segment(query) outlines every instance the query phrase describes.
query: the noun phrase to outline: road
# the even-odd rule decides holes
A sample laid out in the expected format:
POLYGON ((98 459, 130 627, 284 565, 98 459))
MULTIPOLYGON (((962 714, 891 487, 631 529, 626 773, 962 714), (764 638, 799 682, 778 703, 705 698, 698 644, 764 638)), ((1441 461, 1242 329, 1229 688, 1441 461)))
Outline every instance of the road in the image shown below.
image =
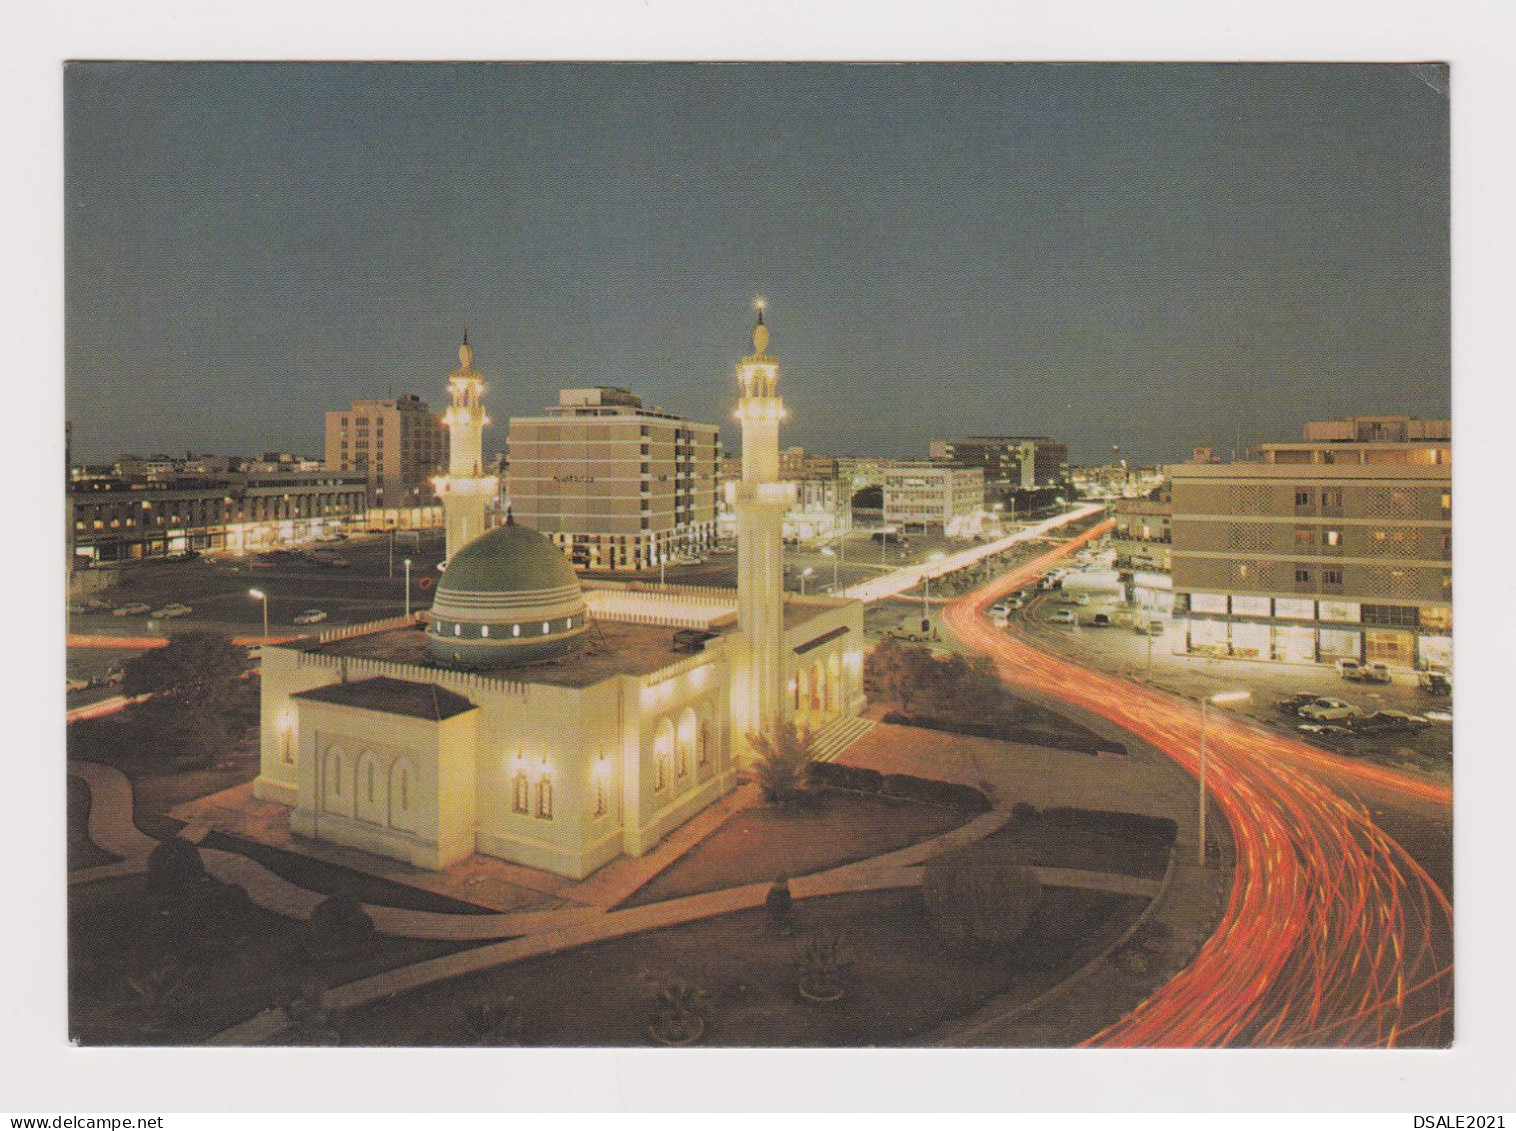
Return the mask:
MULTIPOLYGON (((1445 1046, 1452 1037, 1452 906, 1439 882, 1379 822, 1387 812, 1410 831, 1448 820, 1450 788, 1381 767, 1340 758, 1213 709, 1209 719, 1207 781, 1210 805, 1230 826, 1236 858, 1230 897, 1216 930, 1191 964, 1124 1018, 1086 1042, 1105 1047, 1337 1047, 1445 1046)), ((991 627, 983 612, 997 598, 1032 581, 1056 561, 1108 527, 1104 524, 945 607, 944 624, 967 645, 992 657, 1007 681, 1099 714, 1161 750, 1189 772, 1198 773, 1199 711, 1192 702, 1042 652, 1023 636, 991 627)))

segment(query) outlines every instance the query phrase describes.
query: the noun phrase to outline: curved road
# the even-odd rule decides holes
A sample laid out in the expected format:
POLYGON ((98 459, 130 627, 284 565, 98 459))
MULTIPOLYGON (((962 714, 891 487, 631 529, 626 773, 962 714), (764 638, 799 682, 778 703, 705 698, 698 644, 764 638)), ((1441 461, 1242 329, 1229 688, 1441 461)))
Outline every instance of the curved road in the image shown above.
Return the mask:
MULTIPOLYGON (((1235 840, 1236 864, 1228 905, 1215 932, 1188 966, 1129 1014, 1085 1043, 1105 1047, 1444 1046, 1452 1037, 1452 904, 1413 856, 1381 830, 1356 793, 1363 791, 1446 815, 1452 790, 1389 770, 1350 761, 1211 711, 1207 739, 1207 782, 1211 805, 1225 815, 1235 840)), ((1030 583, 1059 559, 1110 527, 1107 522, 944 608, 944 622, 965 644, 992 657, 1007 681, 1097 713, 1162 751, 1187 771, 1198 773, 1199 709, 1195 704, 1038 650, 1024 638, 991 626, 983 612, 998 597, 1030 583)))

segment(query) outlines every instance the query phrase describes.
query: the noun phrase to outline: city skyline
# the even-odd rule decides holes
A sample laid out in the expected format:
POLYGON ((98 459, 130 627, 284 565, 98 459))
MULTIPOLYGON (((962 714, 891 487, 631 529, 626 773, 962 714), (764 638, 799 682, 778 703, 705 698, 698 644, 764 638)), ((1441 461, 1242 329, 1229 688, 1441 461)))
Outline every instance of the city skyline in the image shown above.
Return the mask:
POLYGON ((1076 462, 1099 462, 1115 443, 1142 463, 1296 437, 1301 421, 1372 410, 1449 416, 1446 69, 1414 66, 939 66, 81 65, 67 73, 68 406, 78 457, 98 461, 126 451, 318 451, 322 413, 353 398, 434 391, 466 326, 499 414, 486 448, 503 451, 508 417, 537 414, 563 386, 628 385, 649 403, 720 425, 733 448, 728 366, 736 314, 761 292, 771 300, 775 343, 788 357, 785 396, 801 410, 783 442, 839 454, 924 455, 929 439, 1007 431, 1067 439, 1076 462), (1154 402, 1186 404, 1187 413, 1153 413, 1154 402))

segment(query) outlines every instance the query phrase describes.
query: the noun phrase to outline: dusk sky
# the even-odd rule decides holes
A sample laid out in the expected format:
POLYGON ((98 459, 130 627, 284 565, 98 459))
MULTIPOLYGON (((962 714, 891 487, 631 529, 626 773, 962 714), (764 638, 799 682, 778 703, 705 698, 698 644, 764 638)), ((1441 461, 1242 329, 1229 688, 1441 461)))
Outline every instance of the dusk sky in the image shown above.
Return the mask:
POLYGON ((937 66, 205 65, 83 64, 66 72, 68 403, 76 459, 107 461, 124 452, 321 453, 322 413, 361 398, 413 392, 439 406, 464 326, 490 385, 487 451, 504 449, 508 417, 540 412, 564 385, 624 384, 654 405, 722 425, 733 449, 734 362, 746 351, 753 296, 766 295, 790 420, 782 442, 836 454, 925 455, 930 438, 1042 432, 1069 441, 1076 462, 1104 461, 1114 443, 1144 462, 1180 459, 1194 446, 1297 439, 1302 421, 1357 412, 1450 414, 1447 71, 1425 66, 937 66))

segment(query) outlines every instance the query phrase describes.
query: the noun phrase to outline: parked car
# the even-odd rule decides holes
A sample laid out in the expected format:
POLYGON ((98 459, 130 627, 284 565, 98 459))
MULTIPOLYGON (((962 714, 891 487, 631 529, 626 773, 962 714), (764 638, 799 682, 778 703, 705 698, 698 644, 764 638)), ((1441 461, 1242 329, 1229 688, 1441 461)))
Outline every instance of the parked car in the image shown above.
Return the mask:
POLYGON ((1114 623, 1112 614, 1105 612, 1096 612, 1090 617, 1089 624, 1093 627, 1111 627, 1114 623))
POLYGON ((1444 709, 1432 709, 1424 712, 1422 716, 1429 721, 1450 723, 1454 720, 1451 711, 1444 709))
POLYGON ((95 682, 100 685, 109 686, 114 686, 123 684, 125 675, 123 668, 115 667, 108 671, 105 675, 95 682))
POLYGON ((88 689, 90 686, 90 681, 74 677, 67 677, 67 692, 73 692, 88 689))
POLYGON ((1418 674, 1418 688, 1424 692, 1435 695, 1451 695, 1451 679, 1446 673, 1438 671, 1426 671, 1418 674))
POLYGON ((151 610, 151 606, 145 602, 135 601, 120 605, 112 611, 113 615, 118 617, 144 614, 151 610))
POLYGON ((1008 614, 1011 608, 1009 601, 1002 600, 992 605, 989 611, 994 615, 1004 616, 1008 614))
POLYGON ((1076 623, 1076 617, 1074 611, 1068 608, 1061 608, 1054 611, 1049 618, 1051 623, 1066 624, 1072 624, 1076 623))
POLYGON ((1429 720, 1425 717, 1394 709, 1381 709, 1356 721, 1355 725, 1369 728, 1422 730, 1430 726, 1429 720))
POLYGON ((1342 672, 1343 678, 1351 681, 1381 683, 1390 683, 1392 678, 1388 666, 1383 663, 1375 663, 1361 664, 1349 670, 1342 672))
POLYGON ((113 610, 114 606, 112 602, 99 597, 92 597, 87 600, 86 604, 89 609, 96 611, 106 611, 113 610))
POLYGON ((1336 661, 1335 666, 1338 676, 1345 678, 1352 678, 1355 673, 1360 669, 1361 665, 1357 659, 1345 658, 1336 661))
POLYGON ((1280 699, 1276 705, 1278 710, 1286 715, 1298 716, 1301 708, 1317 699, 1316 692, 1298 691, 1284 698, 1280 699))
POLYGON ((1089 604, 1089 597, 1083 594, 1075 593, 1065 593, 1059 603, 1070 606, 1084 606, 1089 604))
POLYGON ((70 603, 67 607, 67 612, 71 615, 85 614, 88 610, 85 605, 77 603, 70 603))
POLYGON ((326 620, 328 615, 325 611, 318 609, 308 609, 294 616, 291 622, 297 625, 307 625, 319 623, 326 620))
POLYGON ((192 607, 179 603, 172 603, 159 609, 151 611, 151 616, 158 619, 173 618, 188 615, 194 611, 192 607))
POLYGON ((1298 712, 1301 717, 1314 722, 1340 721, 1357 717, 1363 714, 1360 708, 1339 699, 1328 697, 1320 697, 1302 706, 1298 712))
POLYGON ((1302 732, 1328 738, 1334 737, 1339 738, 1349 737, 1355 732, 1348 727, 1335 723, 1303 723, 1296 728, 1302 732))

